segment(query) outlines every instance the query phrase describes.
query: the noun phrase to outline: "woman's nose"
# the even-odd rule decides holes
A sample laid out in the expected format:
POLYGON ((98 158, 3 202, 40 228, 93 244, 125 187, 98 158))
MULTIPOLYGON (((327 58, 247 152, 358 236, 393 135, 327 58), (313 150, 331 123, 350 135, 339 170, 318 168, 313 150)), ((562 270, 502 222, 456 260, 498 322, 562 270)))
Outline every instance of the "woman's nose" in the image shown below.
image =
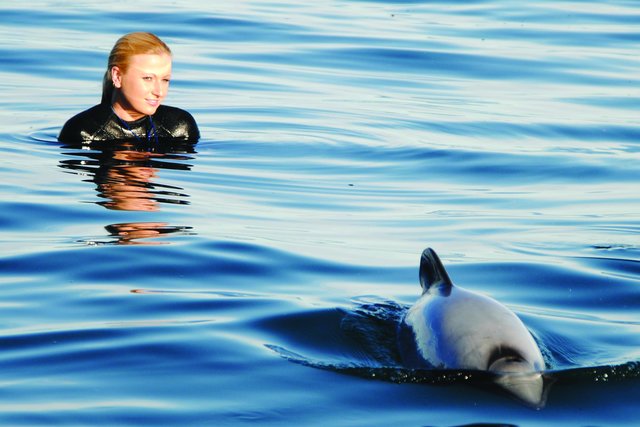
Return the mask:
POLYGON ((152 90, 153 95, 155 96, 162 97, 164 94, 164 88, 162 82, 158 80, 157 79, 154 83, 152 90))

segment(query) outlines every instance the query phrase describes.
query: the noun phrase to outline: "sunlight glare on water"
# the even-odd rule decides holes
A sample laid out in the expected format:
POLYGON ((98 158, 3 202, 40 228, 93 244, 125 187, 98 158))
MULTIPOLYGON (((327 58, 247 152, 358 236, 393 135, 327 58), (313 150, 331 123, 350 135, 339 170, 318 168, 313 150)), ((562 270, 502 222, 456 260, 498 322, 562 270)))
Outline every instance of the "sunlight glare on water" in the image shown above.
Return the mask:
POLYGON ((478 423, 526 425, 634 425, 638 420, 640 303, 638 164, 640 87, 638 54, 640 7, 631 1, 511 3, 499 0, 439 1, 244 1, 210 4, 194 1, 84 2, 80 5, 43 0, 0 5, 0 177, 0 268, 2 423, 9 425, 246 425, 464 425, 478 423), (436 249, 456 285, 496 298, 521 318, 542 349, 551 384, 545 408, 533 411, 493 387, 481 372, 409 370, 398 357, 398 321, 421 294, 418 278, 419 255, 426 246, 436 249), (109 51, 119 36, 132 31, 153 31, 173 50, 173 74, 167 104, 189 110, 197 120, 203 137, 195 147, 177 143, 154 146, 59 144, 56 137, 67 118, 98 103, 109 51))

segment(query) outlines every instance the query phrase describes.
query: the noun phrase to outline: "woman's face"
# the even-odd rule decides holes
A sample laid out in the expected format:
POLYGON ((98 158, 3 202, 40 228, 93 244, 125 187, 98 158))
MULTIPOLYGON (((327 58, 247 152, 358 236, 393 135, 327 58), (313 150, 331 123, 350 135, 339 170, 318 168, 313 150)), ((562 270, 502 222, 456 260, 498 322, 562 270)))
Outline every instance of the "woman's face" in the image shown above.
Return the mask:
POLYGON ((117 115, 124 120, 129 121, 136 120, 146 115, 153 115, 167 94, 171 75, 171 56, 167 54, 140 54, 131 56, 129 64, 125 72, 115 65, 112 69, 112 77, 116 95, 113 107, 117 115))

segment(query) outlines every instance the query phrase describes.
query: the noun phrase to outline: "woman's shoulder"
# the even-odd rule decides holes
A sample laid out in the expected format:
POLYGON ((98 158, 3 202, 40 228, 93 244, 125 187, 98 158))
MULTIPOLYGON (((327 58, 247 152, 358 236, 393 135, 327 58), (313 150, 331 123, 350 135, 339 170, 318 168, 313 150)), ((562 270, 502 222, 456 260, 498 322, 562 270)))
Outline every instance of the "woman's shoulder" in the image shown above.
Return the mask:
POLYGON ((168 122, 172 121, 179 122, 191 122, 196 123, 196 121, 191 114, 187 111, 177 107, 173 107, 169 105, 163 105, 160 105, 153 116, 154 119, 159 120, 165 120, 168 122))
POLYGON ((111 110, 107 105, 99 104, 79 113, 67 120, 59 135, 58 140, 64 142, 68 142, 87 141, 94 140, 96 136, 109 120, 111 114, 111 110))
POLYGON ((172 106, 160 105, 153 117, 154 124, 161 130, 169 136, 173 138, 179 138, 191 140, 198 140, 200 136, 199 129, 193 116, 188 111, 172 106))

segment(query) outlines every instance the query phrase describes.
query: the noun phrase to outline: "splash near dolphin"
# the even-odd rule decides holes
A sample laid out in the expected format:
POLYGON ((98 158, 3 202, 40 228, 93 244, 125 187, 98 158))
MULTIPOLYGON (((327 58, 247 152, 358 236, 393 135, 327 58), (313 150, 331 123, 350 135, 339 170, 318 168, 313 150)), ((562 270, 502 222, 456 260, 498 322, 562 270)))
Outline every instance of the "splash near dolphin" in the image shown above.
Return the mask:
POLYGON ((485 371, 494 374, 494 382, 525 403, 537 408, 543 407, 546 399, 544 379, 542 372, 546 367, 539 348, 532 336, 520 319, 509 309, 493 299, 454 285, 434 249, 428 248, 422 253, 419 275, 423 293, 416 303, 409 309, 399 325, 399 349, 404 365, 413 368, 471 370, 485 371))

